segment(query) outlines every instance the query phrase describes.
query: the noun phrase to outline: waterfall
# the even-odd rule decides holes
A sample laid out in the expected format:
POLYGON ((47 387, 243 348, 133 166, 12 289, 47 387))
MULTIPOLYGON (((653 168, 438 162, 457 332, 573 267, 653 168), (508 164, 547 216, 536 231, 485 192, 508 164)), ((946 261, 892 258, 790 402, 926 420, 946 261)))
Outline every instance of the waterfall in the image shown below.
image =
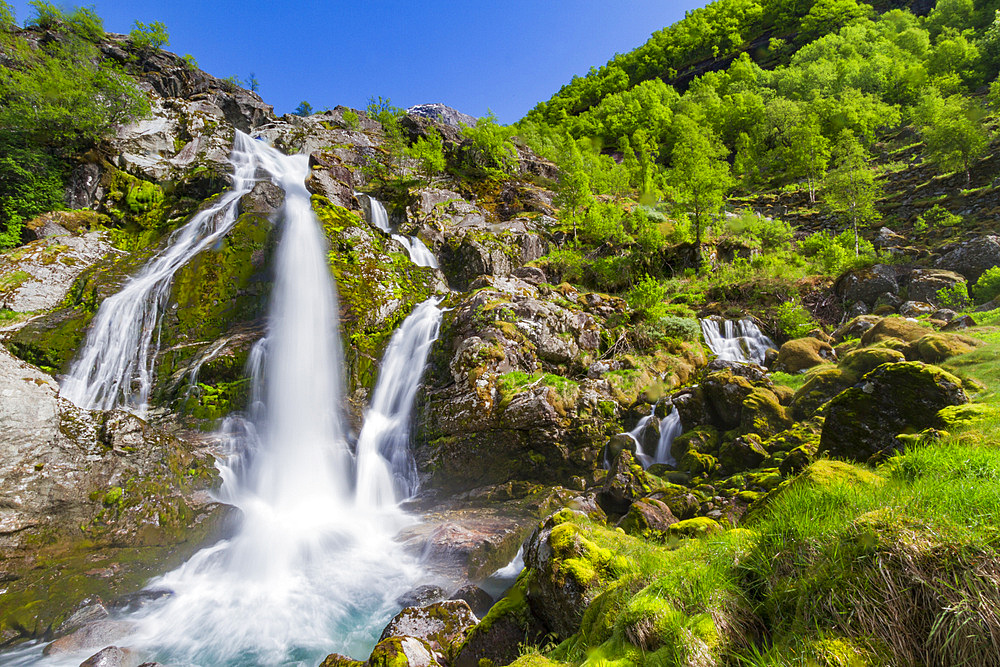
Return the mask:
MULTIPOLYGON (((226 419, 222 430, 231 452, 220 468, 223 484, 219 498, 239 508, 243 521, 236 535, 198 552, 181 567, 151 581, 148 588, 173 593, 127 616, 135 631, 116 641, 152 661, 189 665, 316 664, 332 651, 365 659, 386 622, 398 611, 397 597, 425 580, 418 562, 393 540, 400 529, 412 522, 395 504, 395 480, 402 495, 416 483, 407 446, 409 417, 422 370, 442 316, 434 300, 420 304, 393 336, 359 445, 357 464, 347 444, 343 414, 342 348, 339 338, 337 296, 327 261, 327 246, 304 185, 309 170, 307 155, 286 156, 239 133, 233 159, 237 169, 266 171, 286 192, 275 262, 275 279, 268 310, 266 337, 253 346, 248 363, 254 388, 247 414, 226 419)), ((44 661, 37 649, 23 665, 44 661)), ((95 649, 71 657, 75 665, 95 649)))
POLYGON ((417 490, 416 468, 409 446, 411 412, 416 392, 432 345, 438 334, 442 313, 438 307, 440 299, 432 297, 416 307, 393 335, 383 358, 375 390, 357 443, 357 479, 356 498, 361 505, 381 507, 395 504, 399 499, 409 497, 417 490))
POLYGON ((775 347, 774 342, 764 334, 751 319, 731 320, 701 319, 701 325, 705 343, 719 360, 763 364, 766 351, 775 347))
POLYGON ((146 408, 153 377, 155 357, 159 341, 157 336, 160 315, 167 302, 175 273, 193 257, 225 235, 236 222, 238 201, 254 187, 260 147, 245 134, 237 133, 231 158, 234 169, 232 188, 210 207, 200 212, 168 238, 167 246, 126 283, 121 291, 103 301, 90 327, 84 344, 67 375, 61 381, 61 394, 81 408, 108 410, 121 405, 142 412, 146 408))
POLYGON ((369 205, 369 222, 375 227, 384 233, 388 234, 405 248, 412 262, 418 266, 434 268, 438 268, 437 260, 428 247, 417 237, 410 237, 392 232, 387 211, 382 203, 372 196, 357 194, 368 199, 369 205))
MULTIPOLYGON (((655 463, 677 464, 671 454, 671 446, 674 439, 683 432, 680 416, 678 411, 675 407, 671 407, 671 412, 659 422, 660 433, 656 450, 651 454, 646 452, 643 443, 645 433, 650 421, 654 418, 656 406, 652 407, 649 415, 642 417, 634 428, 623 434, 629 436, 636 444, 636 458, 645 468, 655 463)), ((606 461, 605 466, 609 465, 611 461, 606 461)))

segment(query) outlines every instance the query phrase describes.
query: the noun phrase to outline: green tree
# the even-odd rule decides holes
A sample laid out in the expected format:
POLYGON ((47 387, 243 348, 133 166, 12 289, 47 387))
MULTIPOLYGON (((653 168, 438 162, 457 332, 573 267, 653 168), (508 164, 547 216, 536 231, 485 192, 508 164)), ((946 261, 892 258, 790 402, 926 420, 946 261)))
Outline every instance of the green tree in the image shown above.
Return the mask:
POLYGON ((594 201, 589 175, 584 167, 583 157, 578 145, 572 138, 567 135, 565 143, 565 152, 559 163, 561 174, 554 203, 563 210, 567 210, 573 226, 573 238, 577 240, 577 223, 581 213, 585 211, 594 201))
POLYGON ((302 100, 296 108, 292 113, 297 116, 304 117, 312 115, 314 112, 312 105, 308 101, 302 100))
POLYGON ((500 180, 515 172, 518 165, 517 151, 512 140, 515 129, 499 125, 493 113, 489 112, 487 116, 479 119, 474 126, 462 125, 462 133, 465 139, 462 149, 463 153, 470 164, 484 173, 490 178, 500 180))
POLYGON ((855 0, 816 0, 809 12, 802 20, 800 25, 803 34, 810 37, 815 37, 835 30, 853 21, 867 17, 871 12, 871 8, 865 4, 860 4, 855 0))
POLYGON ((676 192, 679 203, 694 214, 695 242, 699 255, 703 228, 708 216, 719 211, 732 184, 730 167, 726 159, 729 152, 707 127, 702 127, 686 116, 678 116, 674 127, 677 138, 671 157, 672 163, 668 177, 676 192))
POLYGON ((169 35, 165 24, 159 21, 154 21, 148 24, 139 21, 135 21, 129 35, 133 45, 142 50, 151 50, 156 51, 169 44, 169 35))
POLYGON ((16 26, 15 14, 12 6, 6 2, 0 0, 0 30, 8 31, 14 29, 16 26))
POLYGON ((33 8, 35 15, 28 21, 28 25, 37 26, 46 30, 60 31, 72 34, 92 42, 98 41, 104 37, 103 22, 92 7, 76 7, 69 11, 65 11, 52 3, 41 0, 32 0, 29 4, 33 8))
POLYGON ((986 113, 979 104, 958 94, 943 99, 935 92, 929 92, 922 100, 916 112, 921 122, 920 132, 925 144, 925 156, 945 171, 965 170, 967 186, 971 184, 971 165, 987 151, 990 137, 985 124, 986 113))
POLYGON ((806 179, 809 189, 810 202, 816 203, 816 185, 824 178, 830 158, 830 143, 823 134, 817 117, 813 114, 809 114, 787 129, 788 144, 787 158, 790 175, 806 179))
POLYGON ((426 181, 431 182, 436 175, 444 171, 447 164, 443 148, 443 137, 436 131, 432 129, 410 146, 406 151, 407 156, 417 161, 419 166, 419 170, 426 181))
POLYGON ((875 205, 882 192, 881 185, 876 181, 875 172, 868 162, 868 156, 862 144, 850 130, 844 130, 838 140, 834 154, 834 168, 826 176, 824 191, 824 202, 831 211, 850 224, 854 237, 855 255, 860 256, 860 241, 859 226, 879 218, 875 205))

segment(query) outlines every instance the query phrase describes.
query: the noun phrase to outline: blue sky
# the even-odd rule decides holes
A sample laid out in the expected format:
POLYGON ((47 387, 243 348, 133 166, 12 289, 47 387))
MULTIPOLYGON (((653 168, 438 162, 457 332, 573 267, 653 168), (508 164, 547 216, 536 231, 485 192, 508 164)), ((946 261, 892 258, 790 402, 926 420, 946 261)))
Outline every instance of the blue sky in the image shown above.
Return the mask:
MULTIPOLYGON (((575 76, 643 43, 651 33, 682 18, 686 10, 706 4, 706 0, 509 0, 501 2, 384 0, 265 2, 254 0, 96 0, 80 3, 94 6, 110 32, 129 32, 134 20, 165 22, 170 34, 169 51, 193 55, 203 69, 217 76, 246 78, 252 71, 260 83, 259 94, 280 113, 292 111, 302 99, 319 109, 343 104, 363 109, 370 97, 380 95, 403 107, 426 102, 442 102, 478 117, 491 108, 502 123, 512 123, 575 76)), ((21 24, 33 13, 25 0, 12 1, 21 24)))

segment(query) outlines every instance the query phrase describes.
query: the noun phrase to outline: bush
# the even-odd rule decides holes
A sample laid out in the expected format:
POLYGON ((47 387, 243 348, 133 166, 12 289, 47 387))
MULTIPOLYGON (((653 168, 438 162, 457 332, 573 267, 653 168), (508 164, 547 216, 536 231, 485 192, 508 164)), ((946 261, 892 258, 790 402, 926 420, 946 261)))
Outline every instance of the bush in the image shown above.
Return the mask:
POLYGON ((871 242, 864 239, 859 239, 860 256, 854 253, 854 237, 852 232, 848 230, 834 236, 821 232, 815 233, 805 238, 800 244, 800 248, 806 256, 813 257, 827 274, 837 274, 849 269, 867 265, 875 259, 875 250, 871 242))
POLYGON ((647 275, 635 284, 627 294, 626 299, 630 307, 645 319, 650 320, 658 320, 664 316, 666 311, 665 299, 669 294, 669 287, 647 275))
POLYGON ((490 179, 500 180, 516 172, 518 164, 517 152, 512 140, 515 129, 499 125, 491 111, 487 116, 478 120, 475 126, 462 125, 462 132, 467 142, 463 147, 463 152, 470 164, 481 171, 490 179))
POLYGON ((357 130, 360 126, 360 118, 354 110, 350 109, 345 109, 342 114, 343 121, 347 129, 352 130, 357 130))
POLYGON ((951 212, 939 205, 936 205, 918 217, 915 223, 915 228, 922 229, 941 227, 952 227, 962 222, 962 217, 951 212))
POLYGON ((29 4, 34 8, 35 16, 27 23, 48 30, 64 30, 92 42, 98 41, 104 37, 103 23, 92 7, 76 7, 69 11, 65 11, 52 3, 41 0, 32 0, 29 4))
POLYGON ((766 218, 745 210, 736 217, 727 219, 724 226, 726 232, 740 239, 747 245, 768 250, 775 249, 787 246, 792 240, 793 232, 790 224, 782 220, 766 218))
POLYGON ((1000 266, 996 266, 988 269, 981 275, 972 289, 972 293, 978 303, 985 303, 993 300, 1000 296, 1000 266))
POLYGON ((800 338, 804 336, 817 325, 810 312, 797 301, 786 301, 777 306, 775 315, 776 327, 790 339, 800 338))
POLYGON ((158 50, 169 44, 169 36, 165 24, 159 21, 155 21, 148 24, 143 23, 139 21, 135 21, 134 26, 129 35, 134 46, 143 50, 158 50))
POLYGON ((950 286, 941 289, 936 292, 937 301, 943 307, 955 310, 960 310, 964 308, 968 305, 969 299, 967 284, 963 282, 961 283, 955 283, 950 286))

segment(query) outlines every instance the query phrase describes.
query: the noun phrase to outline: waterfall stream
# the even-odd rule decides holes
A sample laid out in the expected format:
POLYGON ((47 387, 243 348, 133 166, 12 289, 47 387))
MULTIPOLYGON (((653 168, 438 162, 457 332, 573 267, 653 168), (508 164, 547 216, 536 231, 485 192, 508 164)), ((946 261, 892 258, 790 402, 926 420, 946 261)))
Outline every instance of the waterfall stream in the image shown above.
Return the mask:
POLYGON ((709 318, 700 320, 705 343, 719 360, 763 364, 767 350, 775 347, 774 342, 762 332, 751 319, 721 321, 709 318))
MULTIPOLYGON (((656 463, 677 464, 671 453, 671 446, 675 438, 683 432, 680 415, 677 409, 671 405, 671 410, 664 418, 659 421, 659 435, 655 452, 651 453, 646 452, 643 443, 645 434, 650 422, 655 416, 655 405, 648 415, 641 418, 633 429, 625 433, 636 443, 636 458, 645 468, 656 463)), ((606 461, 604 465, 609 466, 611 461, 606 461)))
MULTIPOLYGON (((289 156, 239 133, 233 155, 237 186, 221 200, 215 212, 222 218, 235 215, 233 203, 250 188, 258 166, 283 188, 286 193, 265 337, 254 346, 248 365, 254 381, 249 413, 226 420, 223 430, 232 452, 222 469, 220 499, 239 508, 243 516, 237 535, 198 552, 183 566, 152 581, 147 588, 172 593, 125 618, 134 630, 119 642, 147 658, 178 665, 314 664, 333 651, 364 659, 391 615, 398 611, 397 597, 424 580, 420 564, 393 539, 401 528, 413 522, 395 504, 416 487, 415 468, 408 448, 410 412, 429 350, 438 333, 441 315, 436 298, 420 304, 393 335, 354 458, 346 439, 343 403, 343 356, 339 338, 337 296, 326 258, 327 247, 304 184, 309 169, 306 155, 289 156)), ((104 370, 106 359, 135 343, 133 338, 100 348, 98 341, 131 334, 132 317, 140 328, 154 326, 156 310, 123 310, 110 306, 104 319, 119 320, 88 344, 77 366, 87 361, 104 370)), ((81 400, 113 403, 135 370, 125 369, 102 385, 73 394, 81 400)), ((188 243, 185 231, 161 256, 177 257, 173 271, 205 243, 188 243), (184 242, 183 253, 173 246, 184 242)), ((156 269, 161 281, 143 293, 161 309, 169 283, 166 269, 156 269)), ((97 649, 49 661, 53 664, 77 664, 97 649)), ((152 354, 147 348, 137 365, 147 369, 152 354)), ((127 287, 146 280, 148 265, 127 287)), ((224 234, 221 224, 208 236, 224 234)), ((71 378, 88 376, 77 368, 71 378)))
POLYGON ((157 335, 160 315, 168 299, 174 275, 184 264, 227 233, 236 222, 238 201, 253 188, 261 149, 248 135, 237 132, 231 159, 234 168, 232 188, 210 207, 197 213, 190 221, 171 235, 165 248, 127 281, 119 292, 103 301, 88 332, 85 342, 66 377, 61 380, 61 394, 81 408, 106 410, 122 405, 141 412, 146 408, 153 377, 154 361, 159 341, 157 335))
POLYGON ((428 247, 417 237, 410 237, 392 232, 387 211, 380 201, 369 195, 363 195, 369 201, 369 220, 371 224, 383 232, 390 235, 406 249, 411 261, 419 266, 434 268, 438 268, 437 260, 428 247))

